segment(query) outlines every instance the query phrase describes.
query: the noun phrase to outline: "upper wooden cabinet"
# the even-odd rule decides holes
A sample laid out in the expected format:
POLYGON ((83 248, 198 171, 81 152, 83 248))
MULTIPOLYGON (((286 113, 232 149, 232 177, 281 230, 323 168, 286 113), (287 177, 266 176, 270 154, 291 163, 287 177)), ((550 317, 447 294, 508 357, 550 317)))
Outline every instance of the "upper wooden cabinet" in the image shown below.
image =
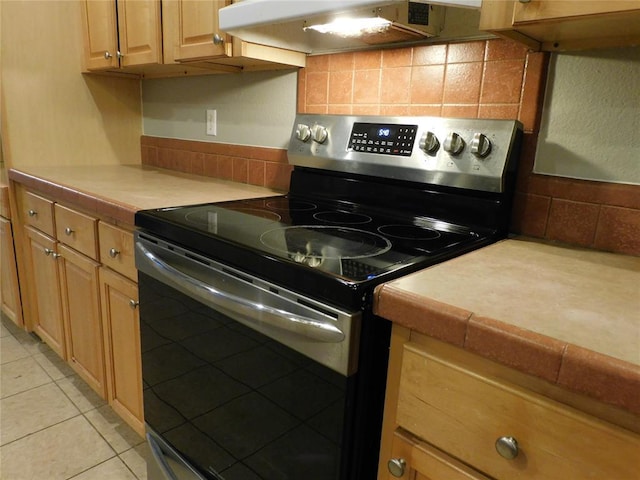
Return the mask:
POLYGON ((83 10, 85 33, 85 51, 86 67, 87 71, 119 69, 132 66, 162 64, 162 58, 161 6, 159 0, 137 0, 133 1, 121 0, 84 0, 83 5, 83 10))
POLYGON ((175 62, 184 65, 193 65, 218 71, 236 72, 246 70, 261 70, 298 67, 304 67, 306 63, 306 54, 299 52, 246 42, 226 34, 219 29, 219 9, 231 3, 230 0, 212 0, 208 1, 190 0, 162 0, 164 59, 165 63, 175 62))
POLYGON ((218 25, 218 10, 230 2, 223 0, 200 1, 178 0, 166 0, 162 2, 163 18, 163 29, 165 52, 165 62, 186 61, 224 57, 230 57, 232 53, 232 48, 229 36, 220 31, 218 25))
POLYGON ((232 37, 219 30, 218 13, 220 8, 231 2, 224 0, 83 0, 84 55, 85 71, 123 73, 147 77, 158 77, 197 74, 237 72, 248 70, 261 70, 305 67, 306 54, 283 49, 248 43, 232 37))
POLYGON ((483 0, 480 21, 480 29, 521 42, 536 50, 559 51, 635 45, 640 42, 640 0, 604 1, 564 0, 483 0))

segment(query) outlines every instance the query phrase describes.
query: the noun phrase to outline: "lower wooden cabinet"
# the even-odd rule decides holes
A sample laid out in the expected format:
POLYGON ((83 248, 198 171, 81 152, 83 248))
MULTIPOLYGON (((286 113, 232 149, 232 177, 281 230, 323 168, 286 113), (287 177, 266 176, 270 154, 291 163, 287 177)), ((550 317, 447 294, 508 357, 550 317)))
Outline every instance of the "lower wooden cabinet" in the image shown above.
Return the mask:
MULTIPOLYGON (((407 330, 404 340, 395 327, 392 343, 379 479, 403 478, 407 480, 472 479, 519 480, 584 478, 629 480, 638 478, 638 455, 640 451, 640 435, 554 399, 547 395, 569 395, 564 392, 553 392, 551 387, 534 379, 455 347, 407 330)), ((583 398, 578 403, 585 407, 588 402, 583 398)), ((599 404, 598 414, 607 410, 599 404)))
POLYGON ((100 271, 100 284, 107 378, 108 382, 107 399, 112 408, 140 435, 144 434, 140 332, 138 306, 138 291, 137 284, 121 275, 103 267, 100 271))
POLYGON ((9 219, 0 216, 0 258, 1 272, 0 285, 1 289, 0 298, 2 312, 18 326, 23 327, 24 323, 23 320, 16 263, 12 225, 9 219))
MULTIPOLYGON (((20 230, 24 233, 19 258, 20 270, 27 278, 21 291, 22 300, 25 305, 25 328, 35 333, 72 367, 79 376, 94 390, 140 435, 144 435, 141 354, 139 324, 137 274, 133 252, 133 234, 131 230, 116 226, 74 207, 57 202, 55 198, 49 198, 16 184, 20 230)), ((3 250, 3 288, 5 272, 4 245, 12 230, 0 222, 3 250)))
POLYGON ((67 360, 66 344, 65 340, 58 259, 57 245, 55 239, 27 225, 24 229, 25 235, 25 249, 28 280, 30 288, 28 294, 29 308, 31 319, 31 328, 42 339, 63 359, 67 360))
POLYGON ((75 371, 102 397, 106 397, 106 388, 104 362, 103 332, 101 319, 98 275, 99 263, 79 253, 65 245, 59 245, 59 259, 61 289, 68 362, 75 371))

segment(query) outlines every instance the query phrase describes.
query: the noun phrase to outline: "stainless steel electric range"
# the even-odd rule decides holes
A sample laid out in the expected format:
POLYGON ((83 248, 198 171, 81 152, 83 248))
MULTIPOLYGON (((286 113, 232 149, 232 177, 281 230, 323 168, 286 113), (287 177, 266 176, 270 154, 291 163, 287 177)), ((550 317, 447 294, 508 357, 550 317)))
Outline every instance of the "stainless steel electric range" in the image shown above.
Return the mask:
POLYGON ((287 155, 293 167, 289 194, 266 198, 142 211, 136 214, 136 259, 139 275, 145 418, 153 459, 149 465, 149 478, 200 478, 234 480, 373 480, 376 474, 391 324, 372 313, 373 290, 381 283, 477 249, 507 235, 522 127, 518 121, 413 117, 297 115, 287 155))

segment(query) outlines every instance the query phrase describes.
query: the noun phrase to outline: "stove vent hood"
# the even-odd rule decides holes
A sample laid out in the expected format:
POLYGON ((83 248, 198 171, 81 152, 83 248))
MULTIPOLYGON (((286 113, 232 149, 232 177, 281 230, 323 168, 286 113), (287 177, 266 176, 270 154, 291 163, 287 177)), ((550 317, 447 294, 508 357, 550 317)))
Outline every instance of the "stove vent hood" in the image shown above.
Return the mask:
POLYGON ((431 38, 443 41, 490 37, 478 31, 480 0, 280 0, 238 0, 230 5, 219 10, 219 25, 221 30, 245 41, 313 54, 318 53, 327 53, 424 41, 431 38), (337 22, 353 28, 362 19, 388 20, 386 25, 369 27, 359 34, 351 32, 323 33, 316 30, 316 26, 337 22))

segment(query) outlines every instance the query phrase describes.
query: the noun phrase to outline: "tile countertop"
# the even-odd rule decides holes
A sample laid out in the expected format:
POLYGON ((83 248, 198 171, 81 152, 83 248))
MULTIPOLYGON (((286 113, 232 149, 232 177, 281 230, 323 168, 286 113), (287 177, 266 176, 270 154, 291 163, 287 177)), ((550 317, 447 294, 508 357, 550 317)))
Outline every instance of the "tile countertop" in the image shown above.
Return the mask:
POLYGON ((523 238, 508 239, 377 287, 374 307, 377 314, 392 321, 572 390, 640 415, 640 257, 636 257, 554 245, 523 238))
POLYGON ((120 165, 122 166, 34 167, 23 167, 9 170, 9 178, 41 192, 84 208, 90 212, 104 216, 116 223, 133 226, 135 211, 146 209, 271 196, 284 193, 272 189, 208 177, 194 175, 143 165, 120 165))

